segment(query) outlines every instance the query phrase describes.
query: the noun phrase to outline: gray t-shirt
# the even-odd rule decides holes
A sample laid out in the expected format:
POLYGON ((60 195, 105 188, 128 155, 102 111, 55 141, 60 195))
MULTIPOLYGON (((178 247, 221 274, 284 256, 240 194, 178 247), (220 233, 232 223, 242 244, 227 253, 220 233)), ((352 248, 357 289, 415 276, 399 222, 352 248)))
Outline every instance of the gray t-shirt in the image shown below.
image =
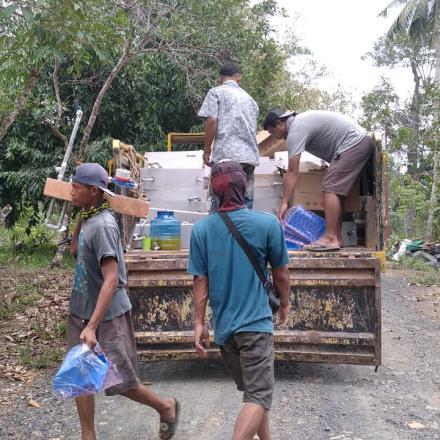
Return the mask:
POLYGON ((287 119, 288 132, 287 141, 289 158, 306 151, 330 163, 335 156, 343 152, 358 144, 368 132, 352 119, 339 113, 326 111, 307 111, 287 119))
POLYGON ((198 116, 205 118, 212 117, 217 119, 217 130, 213 149, 212 162, 218 162, 228 160, 254 165, 259 165, 259 155, 256 137, 256 127, 259 110, 257 104, 252 97, 243 90, 235 81, 229 80, 222 85, 209 90, 200 110, 198 116))
POLYGON ((88 320, 92 316, 103 282, 101 267, 101 262, 104 257, 113 257, 117 259, 119 279, 118 286, 110 305, 104 316, 103 320, 109 320, 123 314, 131 309, 131 304, 125 288, 127 279, 119 228, 111 211, 105 210, 86 220, 82 225, 78 240, 78 246, 76 270, 69 305, 70 313, 82 319, 88 320))

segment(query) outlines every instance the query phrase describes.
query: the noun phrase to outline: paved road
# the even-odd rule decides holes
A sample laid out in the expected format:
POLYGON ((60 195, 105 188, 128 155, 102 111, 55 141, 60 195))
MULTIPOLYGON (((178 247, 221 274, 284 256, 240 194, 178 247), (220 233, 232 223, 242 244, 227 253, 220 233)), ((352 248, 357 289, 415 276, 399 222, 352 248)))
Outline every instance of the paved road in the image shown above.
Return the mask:
MULTIPOLYGON (((393 272, 384 277, 383 300, 383 365, 376 374, 372 367, 307 364, 277 364, 275 401, 271 415, 274 440, 373 440, 440 439, 440 370, 439 315, 433 302, 416 301, 419 290, 408 286, 399 273, 393 272), (412 429, 407 425, 417 421, 419 429, 412 429)), ((229 440, 235 417, 241 406, 241 396, 225 373, 221 364, 191 362, 179 363, 163 363, 143 364, 141 370, 142 379, 153 381, 154 390, 161 394, 179 398, 182 403, 181 426, 176 439, 229 440)), ((4 413, 2 438, 37 439, 78 439, 78 423, 71 403, 60 403, 51 398, 47 379, 34 388, 33 397, 44 405, 41 409, 32 409, 23 404, 14 412, 4 413)), ((158 419, 153 411, 119 397, 111 398, 102 397, 98 399, 97 420, 99 439, 155 439, 158 428, 158 419)))

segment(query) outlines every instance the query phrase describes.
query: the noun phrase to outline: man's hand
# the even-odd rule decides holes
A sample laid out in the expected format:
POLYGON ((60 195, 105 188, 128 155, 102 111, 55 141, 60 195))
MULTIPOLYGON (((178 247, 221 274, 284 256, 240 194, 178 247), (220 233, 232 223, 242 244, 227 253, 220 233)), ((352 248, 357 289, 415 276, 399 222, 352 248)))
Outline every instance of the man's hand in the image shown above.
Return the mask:
POLYGON ((284 218, 286 214, 288 207, 288 203, 283 201, 281 201, 281 202, 278 213, 278 217, 280 221, 284 220, 284 218))
POLYGON ((88 326, 86 326, 82 332, 81 331, 80 338, 81 342, 86 343, 90 349, 92 349, 96 346, 97 342, 96 335, 96 331, 92 328, 88 326))
POLYGON ((205 165, 210 167, 212 166, 212 162, 210 160, 211 152, 204 151, 203 156, 203 161, 205 165))
POLYGON ((288 310, 288 305, 284 306, 281 306, 278 312, 276 324, 276 326, 280 326, 286 323, 289 309, 288 310))
POLYGON ((206 348, 209 348, 210 344, 209 337, 209 332, 206 326, 200 324, 196 324, 195 329, 195 333, 194 337, 195 343, 195 348, 200 357, 205 358, 207 357, 207 353, 206 348))

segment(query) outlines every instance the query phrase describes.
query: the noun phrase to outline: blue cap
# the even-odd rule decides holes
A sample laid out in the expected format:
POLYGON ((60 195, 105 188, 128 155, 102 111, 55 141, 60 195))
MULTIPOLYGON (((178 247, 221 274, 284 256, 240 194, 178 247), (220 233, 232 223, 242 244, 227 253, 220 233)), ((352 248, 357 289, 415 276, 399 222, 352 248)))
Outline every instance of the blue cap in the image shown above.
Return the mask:
POLYGON ((97 187, 109 195, 114 196, 114 193, 107 189, 108 181, 108 174, 106 170, 100 165, 96 163, 86 163, 78 166, 72 179, 73 182, 78 183, 84 184, 97 187))

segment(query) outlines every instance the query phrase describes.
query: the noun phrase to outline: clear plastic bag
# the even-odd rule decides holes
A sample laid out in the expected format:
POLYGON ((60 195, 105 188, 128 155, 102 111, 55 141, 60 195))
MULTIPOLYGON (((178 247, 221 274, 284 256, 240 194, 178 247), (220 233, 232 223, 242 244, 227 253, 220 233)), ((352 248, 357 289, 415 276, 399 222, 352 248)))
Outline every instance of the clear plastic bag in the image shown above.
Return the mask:
POLYGON ((122 383, 123 379, 116 367, 105 355, 98 343, 92 351, 85 343, 72 348, 67 354, 60 368, 53 379, 53 388, 56 394, 63 398, 72 398, 85 395, 96 394, 108 388, 122 383))

